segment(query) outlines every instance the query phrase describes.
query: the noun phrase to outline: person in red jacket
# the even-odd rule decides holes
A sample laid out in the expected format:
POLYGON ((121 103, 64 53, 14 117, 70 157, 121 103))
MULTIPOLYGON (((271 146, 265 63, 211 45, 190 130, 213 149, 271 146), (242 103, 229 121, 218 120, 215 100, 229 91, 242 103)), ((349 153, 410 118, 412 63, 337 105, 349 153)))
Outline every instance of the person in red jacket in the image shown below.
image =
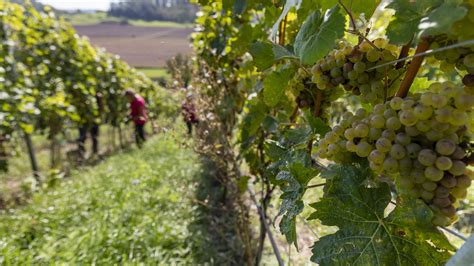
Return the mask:
POLYGON ((186 97, 186 98, 182 103, 182 107, 181 105, 182 110, 182 114, 185 122, 186 122, 188 129, 188 135, 192 135, 193 124, 194 125, 198 125, 199 121, 196 113, 196 109, 193 100, 193 96, 190 92, 186 97))
POLYGON ((146 108, 146 104, 144 99, 132 89, 126 89, 125 94, 130 104, 130 110, 131 108, 130 116, 131 120, 135 123, 135 132, 136 142, 139 147, 141 147, 143 143, 146 139, 145 134, 144 127, 148 119, 146 108))

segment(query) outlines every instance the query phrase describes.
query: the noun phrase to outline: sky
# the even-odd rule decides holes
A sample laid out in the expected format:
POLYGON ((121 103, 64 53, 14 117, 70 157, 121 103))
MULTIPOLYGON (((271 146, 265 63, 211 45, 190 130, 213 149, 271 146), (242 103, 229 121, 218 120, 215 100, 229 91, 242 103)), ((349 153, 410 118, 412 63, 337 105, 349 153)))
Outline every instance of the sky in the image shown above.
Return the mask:
POLYGON ((108 10, 109 7, 111 2, 116 2, 116 0, 38 0, 38 2, 40 2, 44 4, 48 4, 57 9, 68 10, 75 10, 79 9, 88 10, 108 10))

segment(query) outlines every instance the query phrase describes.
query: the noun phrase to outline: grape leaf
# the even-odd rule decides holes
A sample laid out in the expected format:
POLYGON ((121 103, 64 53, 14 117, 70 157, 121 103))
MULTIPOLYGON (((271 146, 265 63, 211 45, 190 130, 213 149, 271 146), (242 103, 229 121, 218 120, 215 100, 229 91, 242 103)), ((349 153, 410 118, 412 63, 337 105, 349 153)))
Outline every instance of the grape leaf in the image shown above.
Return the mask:
POLYGON ((257 67, 260 71, 267 69, 273 65, 280 60, 285 59, 298 59, 294 54, 289 51, 284 47, 277 44, 266 41, 267 42, 255 42, 250 46, 249 51, 253 58, 257 67))
POLYGON ((324 16, 322 14, 318 9, 310 15, 303 24, 295 40, 295 53, 303 64, 313 64, 318 60, 326 55, 333 47, 337 39, 343 37, 345 24, 345 17, 340 13, 340 9, 337 5, 326 12, 324 16))
POLYGON ((305 117, 308 123, 312 129, 314 134, 319 134, 320 136, 324 136, 327 132, 331 131, 331 128, 319 117, 315 117, 310 110, 306 110, 308 111, 305 111, 305 117))
MULTIPOLYGON (((343 4, 357 17, 362 13, 364 13, 366 18, 370 18, 379 4, 380 4, 380 0, 373 0, 369 1, 365 0, 342 0, 343 4)), ((337 4, 338 4, 339 0, 322 0, 320 4, 322 9, 328 9, 337 4)))
POLYGON ((409 42, 418 31, 418 26, 422 18, 426 16, 429 12, 442 3, 442 0, 422 0, 418 1, 400 0, 394 0, 386 7, 395 10, 394 20, 390 22, 389 26, 387 28, 387 36, 390 40, 392 42, 396 44, 404 44, 409 42))
POLYGON ((286 89, 288 86, 288 82, 293 76, 295 72, 295 68, 285 66, 276 71, 271 72, 265 79, 263 83, 264 90, 263 91, 264 102, 270 107, 273 107, 277 105, 284 94, 286 89))
POLYGON ((298 245, 296 239, 296 216, 302 212, 304 205, 302 198, 306 190, 306 186, 311 179, 317 175, 317 171, 311 167, 307 167, 298 161, 297 163, 291 164, 288 171, 281 171, 276 178, 279 181, 284 181, 287 185, 282 188, 283 193, 281 197, 283 199, 278 216, 283 215, 280 225, 280 230, 282 234, 284 234, 289 244, 294 243, 298 249, 298 245))
POLYGON ((328 179, 325 188, 325 196, 318 202, 310 205, 317 210, 308 219, 319 219, 324 225, 333 226, 338 226, 339 230, 334 234, 324 236, 315 243, 311 260, 321 265, 440 265, 447 261, 453 248, 444 235, 431 224, 432 213, 426 205, 420 200, 401 200, 388 216, 383 214, 391 199, 391 193, 388 184, 382 183, 377 187, 367 187, 364 181, 371 175, 367 168, 343 165, 333 166, 323 176, 328 179))
POLYGON ((463 6, 461 6, 452 2, 446 2, 431 12, 425 17, 420 20, 419 28, 421 36, 426 36, 442 34, 450 31, 451 28, 454 22, 458 21, 464 18, 467 13, 467 9, 463 6))

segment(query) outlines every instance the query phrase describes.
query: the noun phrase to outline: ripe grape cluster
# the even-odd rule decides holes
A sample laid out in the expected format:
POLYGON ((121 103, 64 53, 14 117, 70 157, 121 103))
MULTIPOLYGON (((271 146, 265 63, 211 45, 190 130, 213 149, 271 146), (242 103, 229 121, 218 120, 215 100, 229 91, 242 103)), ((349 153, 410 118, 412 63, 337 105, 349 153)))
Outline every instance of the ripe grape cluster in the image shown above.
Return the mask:
MULTIPOLYGON (((464 85, 470 87, 474 87, 474 46, 470 46, 468 47, 462 47, 450 49, 445 51, 434 54, 434 58, 441 61, 440 65, 440 69, 445 72, 450 72, 456 69, 462 72, 466 72, 463 81, 464 85)), ((445 41, 439 40, 431 44, 431 49, 435 49, 449 45, 455 43, 452 41, 445 41)))
POLYGON ((361 95, 362 102, 381 102, 387 97, 393 96, 404 72, 403 68, 398 69, 391 65, 372 69, 373 67, 396 59, 399 51, 399 47, 388 43, 387 39, 379 38, 370 43, 367 40, 354 47, 345 42, 339 43, 339 49, 331 51, 325 58, 320 60, 313 66, 312 70, 313 76, 312 80, 320 90, 331 89, 340 86, 356 95, 361 95))
POLYGON ((457 200, 465 197, 473 175, 466 167, 464 160, 469 152, 468 146, 471 131, 474 121, 474 96, 467 92, 462 88, 456 88, 450 83, 433 83, 427 92, 413 95, 404 99, 397 97, 386 103, 375 105, 373 111, 369 114, 363 109, 359 109, 355 114, 347 113, 343 115, 343 120, 321 139, 320 144, 319 156, 336 161, 343 160, 348 153, 355 153, 358 157, 368 158, 370 167, 375 173, 384 175, 394 178, 401 192, 424 200, 431 208, 435 214, 433 221, 434 225, 449 225, 456 219, 456 212, 457 200))

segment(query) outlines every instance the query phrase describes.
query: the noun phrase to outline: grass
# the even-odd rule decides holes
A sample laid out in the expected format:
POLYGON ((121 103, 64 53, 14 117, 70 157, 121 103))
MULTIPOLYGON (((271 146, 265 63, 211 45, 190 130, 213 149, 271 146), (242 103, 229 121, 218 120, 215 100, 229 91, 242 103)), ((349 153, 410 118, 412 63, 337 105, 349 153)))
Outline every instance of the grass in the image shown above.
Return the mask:
POLYGON ((104 12, 96 12, 94 13, 76 13, 68 14, 68 13, 61 15, 69 22, 74 25, 80 26, 87 25, 93 25, 108 22, 112 22, 119 23, 125 20, 127 20, 130 25, 144 27, 158 27, 181 28, 189 28, 193 25, 189 23, 180 23, 165 21, 152 21, 136 20, 126 19, 118 17, 109 16, 104 12))
POLYGON ((170 74, 169 74, 165 68, 138 68, 136 69, 142 72, 148 77, 152 79, 158 79, 162 78, 166 80, 170 80, 171 78, 170 74))
POLYGON ((0 265, 60 264, 96 264, 100 265, 135 264, 143 263, 156 265, 183 264, 192 264, 189 239, 188 225, 192 219, 193 209, 190 199, 194 192, 192 180, 199 168, 196 158, 191 150, 179 145, 173 136, 161 134, 151 139, 141 151, 136 149, 113 157, 98 166, 77 171, 54 188, 35 194, 30 204, 21 209, 5 211, 0 215, 0 265))

